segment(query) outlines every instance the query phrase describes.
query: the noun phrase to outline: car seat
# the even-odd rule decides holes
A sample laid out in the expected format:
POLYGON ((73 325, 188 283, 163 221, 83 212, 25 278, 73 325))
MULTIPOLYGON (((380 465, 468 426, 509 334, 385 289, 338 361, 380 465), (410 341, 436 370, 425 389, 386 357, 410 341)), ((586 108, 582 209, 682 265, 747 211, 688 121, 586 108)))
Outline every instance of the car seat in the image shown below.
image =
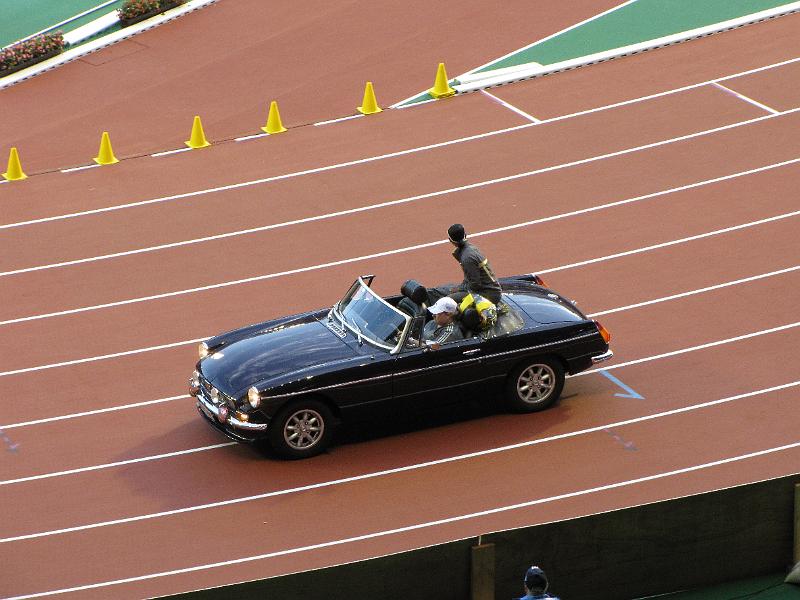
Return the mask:
POLYGON ((428 300, 428 293, 426 288, 421 284, 415 280, 407 280, 401 287, 401 292, 402 296, 397 305, 398 309, 413 317, 424 314, 428 300))

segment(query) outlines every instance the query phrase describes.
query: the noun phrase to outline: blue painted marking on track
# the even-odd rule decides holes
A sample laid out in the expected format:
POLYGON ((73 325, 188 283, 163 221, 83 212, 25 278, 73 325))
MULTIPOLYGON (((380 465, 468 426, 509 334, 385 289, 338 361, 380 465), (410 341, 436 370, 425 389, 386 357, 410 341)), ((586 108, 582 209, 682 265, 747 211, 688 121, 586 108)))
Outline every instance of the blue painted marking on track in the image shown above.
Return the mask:
POLYGON ((600 373, 604 376, 627 392, 626 394, 617 393, 613 395, 617 397, 637 399, 645 399, 644 397, 625 384, 620 380, 605 370, 601 370, 600 373))

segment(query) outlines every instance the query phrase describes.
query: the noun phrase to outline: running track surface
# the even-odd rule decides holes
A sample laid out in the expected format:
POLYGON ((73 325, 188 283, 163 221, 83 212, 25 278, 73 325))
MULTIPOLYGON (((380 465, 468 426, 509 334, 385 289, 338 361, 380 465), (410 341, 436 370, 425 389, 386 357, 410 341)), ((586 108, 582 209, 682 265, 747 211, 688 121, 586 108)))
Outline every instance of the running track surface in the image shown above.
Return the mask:
POLYGON ((800 459, 796 405, 800 397, 797 291, 800 280, 797 185, 800 177, 800 46, 796 34, 800 16, 789 16, 676 46, 483 93, 191 152, 127 160, 114 167, 41 175, 2 186, 4 255, 0 258, 0 392, 3 402, 0 474, 2 597, 35 597, 66 590, 60 597, 131 598, 166 594, 342 563, 504 529, 569 518, 795 473, 800 459), (502 275, 536 271, 612 331, 615 360, 605 368, 644 399, 625 397, 625 390, 597 371, 569 379, 560 405, 544 413, 519 416, 484 410, 482 418, 455 418, 440 427, 416 422, 395 435, 350 435, 324 455, 304 462, 278 462, 223 439, 200 419, 185 389, 199 339, 242 324, 332 304, 357 274, 375 272, 378 291, 391 294, 409 276, 431 283, 458 278, 443 231, 453 221, 462 221, 502 275), (536 464, 537 489, 519 476, 520 465, 536 464))

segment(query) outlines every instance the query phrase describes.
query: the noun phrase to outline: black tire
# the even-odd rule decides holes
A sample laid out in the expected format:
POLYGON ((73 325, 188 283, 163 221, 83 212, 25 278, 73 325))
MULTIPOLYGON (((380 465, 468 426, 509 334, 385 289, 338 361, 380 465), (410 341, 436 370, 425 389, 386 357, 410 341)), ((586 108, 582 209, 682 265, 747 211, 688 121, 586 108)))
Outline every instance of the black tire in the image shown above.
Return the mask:
POLYGON ((520 363, 510 374, 506 383, 506 401, 509 408, 516 412, 535 412, 545 410, 554 404, 560 396, 565 382, 565 374, 563 366, 560 361, 552 357, 534 357, 520 363))
POLYGON ((300 459, 312 457, 324 451, 330 443, 333 434, 334 418, 332 412, 326 404, 318 400, 308 399, 291 403, 282 409, 270 423, 268 430, 268 437, 271 447, 281 456, 292 459, 300 459))

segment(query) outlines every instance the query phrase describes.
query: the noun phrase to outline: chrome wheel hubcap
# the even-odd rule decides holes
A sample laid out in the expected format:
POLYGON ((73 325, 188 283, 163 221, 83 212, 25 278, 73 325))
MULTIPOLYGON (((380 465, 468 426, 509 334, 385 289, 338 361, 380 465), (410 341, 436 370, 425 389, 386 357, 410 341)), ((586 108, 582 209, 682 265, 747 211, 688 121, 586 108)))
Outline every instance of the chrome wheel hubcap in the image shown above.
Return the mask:
POLYGON ((299 450, 305 450, 314 446, 321 438, 324 432, 324 420, 318 412, 310 409, 304 409, 296 412, 287 419, 284 431, 284 438, 286 442, 291 448, 299 450))
POLYGON ((523 371, 518 378, 517 383, 517 392, 520 399, 525 402, 531 404, 535 404, 546 400, 554 390, 556 383, 556 377, 554 372, 547 364, 536 364, 530 366, 523 371))

